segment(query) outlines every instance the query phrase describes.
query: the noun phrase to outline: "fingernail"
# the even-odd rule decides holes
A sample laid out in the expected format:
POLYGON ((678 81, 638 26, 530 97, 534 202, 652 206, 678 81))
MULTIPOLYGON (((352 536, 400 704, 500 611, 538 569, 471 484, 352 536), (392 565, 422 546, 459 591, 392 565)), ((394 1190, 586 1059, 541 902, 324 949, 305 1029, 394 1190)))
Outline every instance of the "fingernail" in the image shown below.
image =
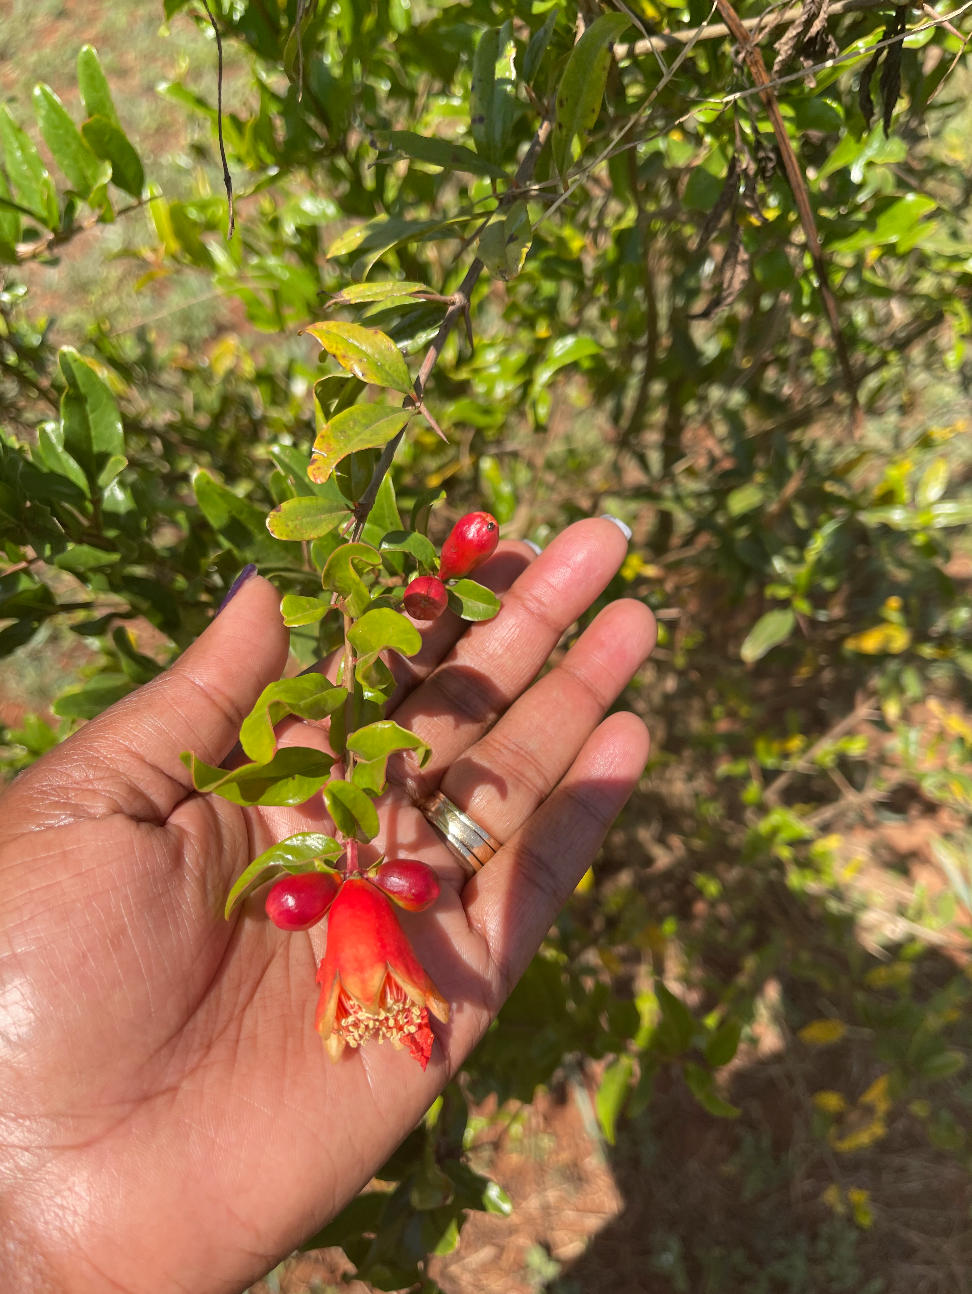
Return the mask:
POLYGON ((601 519, 605 519, 615 524, 625 537, 626 541, 630 541, 632 537, 632 531, 624 522, 617 517, 610 514, 602 514, 601 519))
POLYGON ((523 543, 534 551, 536 555, 540 555, 542 551, 541 547, 536 543, 528 539, 525 539, 521 541, 523 543))
POLYGON ((251 578, 257 574, 257 566, 251 563, 246 565, 234 581, 221 603, 216 613, 217 617, 223 611, 240 590, 251 578))

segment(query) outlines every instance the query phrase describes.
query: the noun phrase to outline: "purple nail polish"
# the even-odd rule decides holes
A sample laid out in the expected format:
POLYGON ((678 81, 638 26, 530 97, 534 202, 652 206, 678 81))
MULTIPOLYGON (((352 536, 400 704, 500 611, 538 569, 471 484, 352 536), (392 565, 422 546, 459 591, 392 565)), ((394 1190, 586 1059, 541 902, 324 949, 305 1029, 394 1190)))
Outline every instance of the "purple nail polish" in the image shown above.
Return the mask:
POLYGON ((250 563, 245 566, 230 587, 216 612, 216 617, 223 611, 240 590, 251 578, 257 574, 257 565, 250 563))

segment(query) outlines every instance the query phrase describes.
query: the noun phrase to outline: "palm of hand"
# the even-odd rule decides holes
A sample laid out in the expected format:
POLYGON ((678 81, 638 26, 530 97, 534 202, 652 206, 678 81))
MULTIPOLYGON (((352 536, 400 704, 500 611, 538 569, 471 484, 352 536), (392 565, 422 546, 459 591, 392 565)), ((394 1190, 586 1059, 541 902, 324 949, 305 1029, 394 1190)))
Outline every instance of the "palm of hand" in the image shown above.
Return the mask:
MULTIPOLYGON (((187 745, 218 763, 261 687, 282 671, 287 645, 271 587, 255 580, 171 671, 94 722, 17 781, 4 797, 6 837, 0 864, 7 899, 0 929, 0 1079, 6 1151, 1 1160, 9 1259, 59 1289, 232 1291, 258 1276, 352 1197, 406 1134, 480 1036, 589 861, 645 763, 644 727, 630 715, 596 722, 651 646, 650 618, 638 604, 612 604, 559 667, 525 695, 486 738, 482 732, 534 676, 560 633, 610 578, 625 552, 610 522, 576 525, 515 583, 499 621, 463 637, 441 622, 428 634, 412 689, 395 716, 431 741, 436 758, 421 775, 424 788, 439 784, 508 846, 464 889, 461 868, 412 804, 407 768, 382 802, 383 851, 422 858, 438 870, 444 890, 432 913, 402 919, 421 961, 453 1009, 424 1074, 404 1053, 373 1045, 329 1065, 312 1024, 321 930, 286 937, 262 918, 256 902, 234 923, 221 920, 227 886, 255 854, 293 831, 328 829, 316 800, 296 809, 244 809, 188 793, 178 751, 187 745), (511 630, 525 646, 520 662, 503 666, 511 630), (541 594, 560 596, 556 614, 538 616, 541 594), (540 754, 552 739, 563 747, 551 760, 540 754)), ((485 577, 503 589, 524 560, 513 548, 495 559, 485 577)), ((319 745, 321 732, 293 723, 283 741, 319 745)))

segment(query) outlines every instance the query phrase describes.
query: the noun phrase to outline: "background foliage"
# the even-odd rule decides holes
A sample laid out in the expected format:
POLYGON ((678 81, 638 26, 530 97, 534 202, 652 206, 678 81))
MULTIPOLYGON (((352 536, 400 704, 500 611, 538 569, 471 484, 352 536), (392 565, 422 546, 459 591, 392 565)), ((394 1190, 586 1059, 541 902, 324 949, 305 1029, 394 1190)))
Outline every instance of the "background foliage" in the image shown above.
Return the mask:
MULTIPOLYGON (((230 242, 215 135, 214 51, 203 11, 168 0, 163 28, 190 53, 160 92, 176 137, 164 150, 142 148, 143 97, 110 95, 91 51, 50 90, 17 83, 0 115, 0 257, 6 266, 0 313, 3 680, 11 702, 5 766, 13 774, 82 721, 156 673, 198 634, 244 561, 254 561, 287 593, 314 594, 328 547, 276 540, 264 526, 269 508, 302 492, 316 415, 358 400, 363 388, 297 332, 325 315, 384 329, 408 357, 426 353, 478 256, 485 267, 470 291, 470 328, 449 333, 425 390, 446 439, 410 431, 392 469, 402 513, 426 489, 445 486, 433 533, 472 506, 489 506, 509 534, 542 543, 572 518, 609 510, 633 526, 630 556, 605 597, 642 597, 660 616, 660 648, 623 701, 649 718, 656 748, 642 786, 595 867, 465 1071, 362 1197, 310 1243, 342 1246, 362 1277, 381 1290, 433 1284, 471 1209, 508 1213, 509 1199, 479 1171, 476 1146, 542 1088, 584 1083, 620 1181, 659 1179, 615 1238, 597 1242, 560 1287, 598 1288, 622 1246, 663 1289, 961 1289, 970 1247, 967 934, 972 898, 969 686, 972 678, 967 417, 970 239, 964 14, 844 2, 795 10, 740 6, 777 84, 770 101, 752 93, 754 72, 705 5, 320 0, 290 7, 260 0, 213 4, 227 58, 225 145, 236 188, 237 232, 230 242), (125 288, 48 315, 68 266, 94 264, 125 288), (712 1181, 690 1180, 671 1127, 709 1127, 712 1181), (511 180, 535 138, 543 139, 528 188, 511 180), (364 303, 349 287, 417 283, 364 303), (61 661, 68 688, 35 677, 42 660, 61 661), (944 1185, 933 1207, 913 1185, 924 1177, 944 1185), (214 300, 220 325, 199 345, 214 300)), ((328 621, 293 630, 295 669, 328 645, 328 621)))

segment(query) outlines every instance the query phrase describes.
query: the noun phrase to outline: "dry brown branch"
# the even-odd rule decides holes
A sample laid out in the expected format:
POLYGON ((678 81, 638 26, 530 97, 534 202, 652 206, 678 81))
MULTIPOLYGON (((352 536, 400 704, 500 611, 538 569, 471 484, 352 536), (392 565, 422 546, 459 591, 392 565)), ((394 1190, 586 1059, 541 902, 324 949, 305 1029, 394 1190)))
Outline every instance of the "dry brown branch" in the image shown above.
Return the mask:
POLYGON ((782 793, 798 773, 805 772, 809 773, 819 771, 811 762, 817 754, 855 728, 861 721, 878 716, 871 709, 872 701, 869 696, 859 697, 853 711, 838 722, 803 754, 793 768, 784 773, 772 783, 766 791, 764 798, 768 805, 778 804, 782 793))

